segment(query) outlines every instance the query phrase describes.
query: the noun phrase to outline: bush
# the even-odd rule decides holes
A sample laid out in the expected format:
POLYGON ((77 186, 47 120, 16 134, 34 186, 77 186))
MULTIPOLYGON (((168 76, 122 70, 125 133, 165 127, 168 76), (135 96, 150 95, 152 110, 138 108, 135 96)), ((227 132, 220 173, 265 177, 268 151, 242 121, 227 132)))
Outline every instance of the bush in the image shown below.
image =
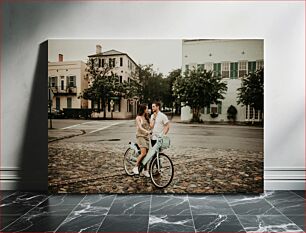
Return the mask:
POLYGON ((229 120, 236 121, 237 109, 232 105, 228 108, 227 112, 228 116, 227 117, 229 120))

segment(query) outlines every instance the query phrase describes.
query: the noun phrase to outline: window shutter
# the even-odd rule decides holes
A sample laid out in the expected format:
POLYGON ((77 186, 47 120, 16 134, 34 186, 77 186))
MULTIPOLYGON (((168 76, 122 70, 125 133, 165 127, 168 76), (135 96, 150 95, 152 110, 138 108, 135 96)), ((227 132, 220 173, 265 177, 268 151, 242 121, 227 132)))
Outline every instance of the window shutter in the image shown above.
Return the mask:
POLYGON ((252 62, 248 62, 248 72, 253 72, 252 67, 252 62))
POLYGON ((218 113, 221 114, 222 114, 222 103, 218 103, 218 113))
POLYGON ((66 79, 66 87, 69 87, 69 76, 67 76, 66 79))

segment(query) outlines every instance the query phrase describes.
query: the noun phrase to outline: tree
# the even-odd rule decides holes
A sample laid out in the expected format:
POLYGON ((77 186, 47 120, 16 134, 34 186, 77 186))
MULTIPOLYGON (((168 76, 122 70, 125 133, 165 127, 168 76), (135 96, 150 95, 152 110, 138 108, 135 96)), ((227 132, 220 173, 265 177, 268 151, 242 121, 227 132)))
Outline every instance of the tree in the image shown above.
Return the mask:
MULTIPOLYGON (((175 103, 176 98, 173 94, 173 85, 176 79, 181 76, 181 69, 176 69, 172 71, 168 74, 168 75, 164 80, 164 87, 163 99, 164 105, 170 108, 173 108, 173 103, 175 103)), ((177 114, 178 108, 181 105, 177 103, 175 108, 177 114)))
POLYGON ((157 72, 153 70, 153 66, 154 65, 151 64, 147 65, 139 65, 140 69, 139 70, 139 80, 141 88, 140 87, 141 98, 141 102, 149 104, 150 107, 152 103, 152 102, 156 100, 164 102, 163 101, 164 97, 164 93, 167 92, 165 84, 165 80, 163 78, 163 74, 161 73, 157 73, 157 72))
POLYGON ((192 70, 186 70, 183 76, 179 76, 174 83, 173 88, 174 96, 179 99, 179 102, 181 102, 191 107, 193 114, 193 121, 199 121, 200 109, 213 103, 219 103, 221 99, 225 99, 224 98, 223 94, 225 94, 227 90, 227 85, 222 80, 221 76, 213 76, 213 71, 207 71, 199 68, 192 70))
POLYGON ((89 80, 91 82, 91 86, 83 91, 79 97, 98 103, 98 111, 100 111, 100 104, 102 104, 102 109, 104 112, 104 118, 106 118, 106 104, 110 101, 112 97, 128 97, 135 94, 135 88, 133 85, 136 81, 128 82, 124 81, 122 84, 119 78, 116 74, 112 72, 112 68, 107 64, 103 67, 99 67, 94 63, 93 59, 88 59, 86 71, 88 72, 89 80))
POLYGON ((247 106, 248 105, 256 110, 261 110, 259 111, 263 112, 264 94, 264 69, 262 68, 260 69, 259 69, 254 72, 250 72, 242 81, 241 87, 237 89, 238 93, 238 96, 237 103, 240 104, 247 106))

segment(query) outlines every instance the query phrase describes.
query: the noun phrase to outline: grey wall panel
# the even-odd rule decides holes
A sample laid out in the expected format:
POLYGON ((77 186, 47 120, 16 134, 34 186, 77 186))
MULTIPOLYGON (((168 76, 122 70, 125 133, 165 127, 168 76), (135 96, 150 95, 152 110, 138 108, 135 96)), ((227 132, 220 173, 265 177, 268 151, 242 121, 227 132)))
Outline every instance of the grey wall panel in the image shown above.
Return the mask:
POLYGON ((304 188, 304 180, 300 180, 296 177, 302 177, 305 171, 304 143, 305 95, 305 27, 303 2, 213 2, 105 2, 101 1, 83 2, 46 2, 20 3, 14 1, 7 3, 1 3, 2 16, 1 74, 1 187, 5 189, 16 188, 45 190, 47 186, 47 120, 46 64, 47 55, 45 41, 49 38, 263 38, 265 42, 265 153, 266 189, 304 188), (286 181, 288 177, 294 177, 294 182, 286 181), (287 176, 287 169, 292 169, 292 174, 287 176), (279 174, 272 170, 280 170, 279 174))

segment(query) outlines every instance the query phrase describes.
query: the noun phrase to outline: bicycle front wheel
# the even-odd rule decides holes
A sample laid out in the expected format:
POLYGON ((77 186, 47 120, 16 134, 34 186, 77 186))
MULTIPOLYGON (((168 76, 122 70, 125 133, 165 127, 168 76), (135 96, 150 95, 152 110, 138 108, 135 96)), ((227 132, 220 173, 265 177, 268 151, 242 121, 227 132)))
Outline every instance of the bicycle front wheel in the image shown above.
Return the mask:
POLYGON ((158 157, 156 156, 153 158, 150 164, 150 176, 153 184, 158 188, 166 188, 171 182, 173 178, 174 174, 174 167, 172 162, 170 158, 166 155, 162 153, 160 153, 158 157))
POLYGON ((129 148, 125 151, 123 163, 126 174, 130 176, 133 176, 134 174, 132 170, 135 167, 137 158, 135 156, 135 151, 133 149, 129 148))

